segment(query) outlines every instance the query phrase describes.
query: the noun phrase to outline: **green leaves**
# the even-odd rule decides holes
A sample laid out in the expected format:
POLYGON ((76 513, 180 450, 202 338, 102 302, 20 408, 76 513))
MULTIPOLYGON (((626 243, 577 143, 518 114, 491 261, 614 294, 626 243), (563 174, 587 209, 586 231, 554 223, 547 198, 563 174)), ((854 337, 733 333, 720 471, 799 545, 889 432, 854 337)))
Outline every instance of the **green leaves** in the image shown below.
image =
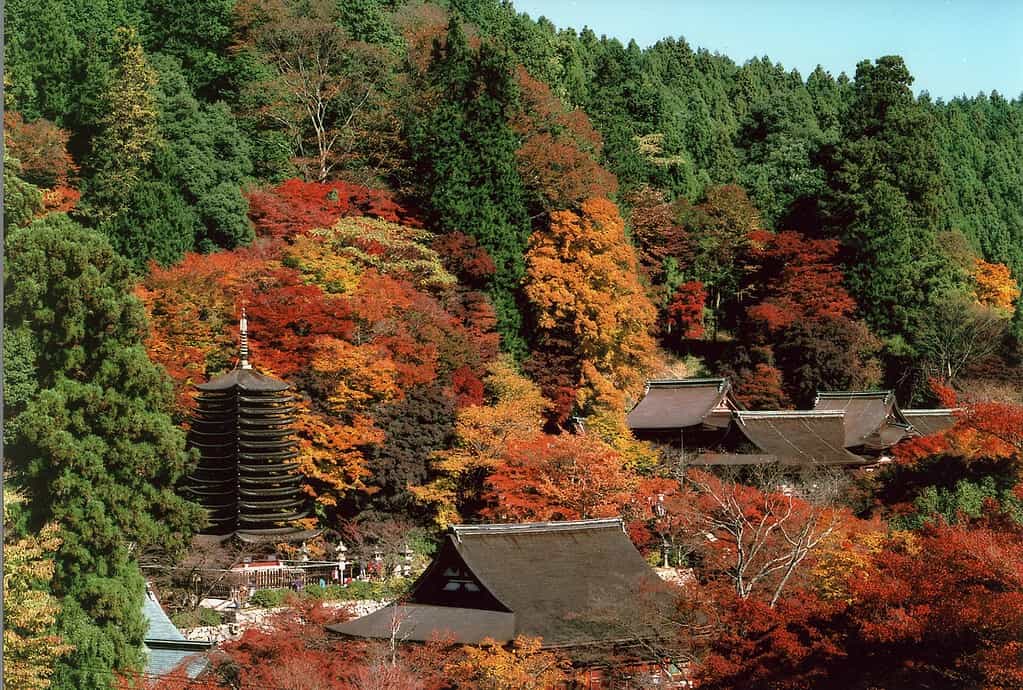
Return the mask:
POLYGON ((495 262, 496 272, 490 286, 490 295, 496 309, 503 348, 521 357, 526 348, 522 336, 522 316, 518 306, 519 287, 524 271, 523 259, 530 230, 522 182, 518 173, 516 155, 518 140, 508 123, 517 94, 508 55, 485 43, 475 55, 470 50, 458 21, 451 21, 444 46, 437 43, 427 77, 434 96, 440 98, 433 107, 409 122, 408 135, 420 181, 420 192, 425 200, 432 220, 439 230, 464 232, 475 237, 495 262))
POLYGON ((15 363, 13 419, 5 439, 15 482, 28 490, 30 528, 56 521, 62 529, 53 589, 64 600, 58 628, 76 650, 57 670, 58 687, 105 688, 111 683, 107 670, 138 666, 144 626, 141 614, 142 580, 129 543, 141 549, 156 543, 173 553, 182 551, 192 530, 201 525, 199 508, 174 495, 173 487, 189 466, 183 432, 170 421, 171 389, 165 373, 150 362, 141 344, 147 330, 141 305, 132 294, 133 282, 128 265, 98 233, 85 230, 63 215, 51 215, 7 236, 5 275, 7 342, 14 346, 8 360, 15 363), (34 371, 34 382, 25 380, 34 371))

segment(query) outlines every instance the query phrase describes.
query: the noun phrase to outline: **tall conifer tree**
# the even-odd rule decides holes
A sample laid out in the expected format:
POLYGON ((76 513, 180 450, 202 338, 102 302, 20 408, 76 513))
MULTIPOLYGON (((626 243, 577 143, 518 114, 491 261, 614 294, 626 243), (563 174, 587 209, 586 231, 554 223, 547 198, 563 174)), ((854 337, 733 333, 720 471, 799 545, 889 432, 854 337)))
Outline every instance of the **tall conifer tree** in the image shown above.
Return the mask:
POLYGON ((82 690, 110 688, 113 670, 139 667, 143 661, 142 642, 146 627, 141 611, 144 584, 135 556, 150 544, 181 551, 191 530, 202 524, 198 508, 175 495, 173 487, 189 465, 182 432, 171 420, 172 393, 167 374, 149 361, 142 343, 147 329, 142 304, 131 294, 134 283, 127 262, 120 258, 101 235, 85 230, 63 215, 52 215, 9 234, 6 241, 5 306, 9 334, 29 332, 33 347, 20 349, 19 369, 32 368, 37 389, 19 397, 17 407, 6 410, 14 426, 5 440, 15 481, 28 496, 26 524, 33 531, 52 521, 60 525, 62 542, 55 556, 54 593, 62 599, 57 632, 76 649, 55 668, 55 687, 82 690))
POLYGON ((486 43, 474 54, 457 19, 451 20, 444 45, 436 44, 428 75, 431 86, 443 95, 441 102, 410 128, 409 136, 424 195, 433 221, 440 228, 472 234, 492 257, 497 268, 489 290, 498 315, 498 327, 505 349, 520 356, 523 352, 522 318, 518 303, 530 226, 515 155, 519 143, 508 121, 518 95, 508 55, 486 43))

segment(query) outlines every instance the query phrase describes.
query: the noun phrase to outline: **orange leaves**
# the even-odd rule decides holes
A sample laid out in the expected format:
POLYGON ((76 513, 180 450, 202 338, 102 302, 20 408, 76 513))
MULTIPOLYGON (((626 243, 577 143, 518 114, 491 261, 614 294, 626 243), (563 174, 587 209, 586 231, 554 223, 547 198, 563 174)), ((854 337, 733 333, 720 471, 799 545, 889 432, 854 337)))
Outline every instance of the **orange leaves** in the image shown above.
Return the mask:
MULTIPOLYGON (((138 292, 149 312, 153 329, 148 345, 152 358, 165 366, 176 383, 182 419, 187 415, 195 384, 234 366, 237 353, 237 320, 242 302, 248 313, 252 361, 255 367, 293 383, 303 400, 295 432, 309 489, 323 505, 336 508, 349 490, 369 490, 366 451, 388 441, 374 418, 383 409, 401 402, 412 387, 435 385, 443 395, 466 403, 481 401, 480 373, 496 348, 496 334, 487 330, 486 305, 479 306, 480 323, 466 324, 468 316, 454 278, 444 269, 427 233, 370 218, 344 219, 327 229, 295 236, 289 245, 283 242, 209 255, 188 254, 180 264, 169 268, 155 267, 138 292), (445 309, 451 303, 458 315, 445 309)), ((446 429, 451 421, 443 418, 436 423, 446 429)))
MULTIPOLYGON (((654 343, 650 333, 657 315, 637 278, 635 256, 624 235, 624 226, 616 205, 605 199, 590 199, 583 203, 580 212, 560 211, 552 213, 549 230, 533 233, 527 258, 527 274, 524 290, 532 306, 541 341, 565 335, 574 345, 574 355, 580 363, 587 363, 615 386, 626 389, 640 384, 654 357, 654 343)), ((592 391, 583 395, 585 403, 592 399, 592 391)))
POLYGON ((386 352, 372 346, 356 346, 346 341, 330 337, 321 337, 315 341, 309 370, 316 382, 316 388, 328 406, 337 413, 351 412, 366 409, 370 403, 388 402, 400 396, 401 391, 397 383, 397 368, 386 352))
POLYGON ((689 281, 678 286, 666 310, 667 318, 667 329, 669 333, 676 332, 678 338, 697 339, 702 337, 704 332, 703 315, 707 294, 702 283, 698 281, 689 281))
POLYGON ((542 639, 518 636, 509 648, 489 639, 484 639, 479 646, 462 646, 463 658, 445 668, 450 680, 454 680, 458 687, 485 688, 489 690, 545 690, 549 688, 561 687, 568 682, 571 665, 569 659, 554 652, 542 651, 542 639))
POLYGON ((564 434, 559 436, 539 435, 529 440, 509 443, 503 453, 501 463, 488 479, 490 506, 483 512, 501 521, 536 521, 569 520, 617 516, 628 502, 637 479, 626 467, 622 457, 594 436, 564 434))
POLYGON ((489 404, 469 406, 459 410, 456 421, 456 439, 454 448, 436 453, 433 465, 436 478, 427 486, 411 487, 412 492, 420 502, 433 507, 436 522, 443 527, 459 520, 469 509, 477 510, 482 504, 486 478, 500 464, 506 447, 510 444, 535 438, 540 432, 547 402, 534 384, 518 373, 512 360, 504 356, 490 364, 484 382, 489 404))
MULTIPOLYGON (((1023 631, 1023 572, 1018 565, 1023 562, 1023 543, 1018 532, 1008 533, 976 528, 939 527, 926 529, 912 549, 891 540, 873 556, 870 568, 850 581, 854 601, 852 615, 864 639, 882 644, 914 645, 925 664, 928 659, 973 675, 981 686, 989 686, 984 680, 991 669, 990 662, 1004 644, 1018 642, 1023 631)), ((1020 673, 1022 664, 1017 656, 1009 666, 996 673, 1020 673)))
POLYGON ((745 599, 754 596, 774 607, 784 594, 802 577, 810 556, 829 543, 849 518, 846 509, 815 505, 776 488, 761 490, 705 471, 693 470, 686 475, 691 490, 681 502, 680 519, 684 531, 694 537, 693 547, 703 556, 708 576, 728 580, 739 597, 745 599))
POLYGON ((78 168, 67 150, 69 132, 59 128, 52 122, 41 118, 29 123, 25 122, 20 113, 8 110, 4 114, 4 136, 5 144, 11 155, 21 163, 21 177, 32 184, 49 189, 67 187, 78 172, 78 168))
POLYGON ((1008 267, 1004 264, 998 263, 988 263, 977 257, 972 275, 976 298, 981 305, 997 309, 1007 314, 1011 313, 1020 294, 1020 287, 1013 278, 1008 267))
POLYGON ((300 470, 312 484, 306 489, 324 505, 335 506, 340 498, 351 489, 361 489, 365 487, 363 480, 369 475, 361 449, 369 444, 381 443, 384 439, 383 431, 375 427, 372 419, 364 415, 354 415, 348 424, 341 424, 336 417, 318 412, 305 400, 298 405, 299 413, 294 426, 300 450, 299 458, 300 470))

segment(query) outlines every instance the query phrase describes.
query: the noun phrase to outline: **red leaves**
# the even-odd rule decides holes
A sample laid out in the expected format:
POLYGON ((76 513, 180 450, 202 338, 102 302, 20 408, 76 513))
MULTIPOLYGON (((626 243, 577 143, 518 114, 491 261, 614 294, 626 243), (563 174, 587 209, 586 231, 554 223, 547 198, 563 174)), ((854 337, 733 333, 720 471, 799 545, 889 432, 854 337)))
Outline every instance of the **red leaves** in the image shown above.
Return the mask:
POLYGON ((620 514, 624 505, 629 501, 635 478, 624 466, 621 456, 593 436, 564 435, 557 436, 540 435, 531 440, 510 443, 503 455, 501 463, 489 478, 488 500, 493 506, 483 512, 503 521, 535 521, 568 520, 615 516, 620 514))
POLYGON ((291 179, 272 189, 249 192, 250 217, 260 234, 276 238, 291 239, 312 229, 330 227, 341 217, 352 216, 369 216, 412 227, 419 227, 420 223, 409 210, 395 202, 389 193, 343 182, 320 183, 291 179))
MULTIPOLYGON (((864 641, 885 645, 897 644, 904 649, 918 649, 920 664, 937 663, 984 678, 991 653, 1007 643, 1023 640, 1023 545, 1018 530, 1011 533, 980 528, 932 527, 925 528, 916 543, 892 542, 876 554, 869 570, 855 575, 850 583, 854 603, 850 612, 864 641)), ((1017 656, 1007 669, 1018 675, 1023 669, 1023 660, 1017 656)))
MULTIPOLYGON (((290 244, 275 241, 252 248, 207 255, 188 254, 180 264, 166 269, 155 267, 139 292, 152 317, 153 331, 148 345, 152 358, 165 366, 176 383, 182 419, 188 412, 195 385, 234 366, 237 353, 237 320, 242 303, 247 307, 253 365, 294 385, 302 399, 295 432, 301 451, 299 461, 311 491, 322 505, 338 511, 347 492, 368 487, 367 449, 387 441, 376 417, 385 406, 402 402, 408 389, 432 385, 444 396, 465 406, 483 401, 479 375, 498 350, 492 308, 477 292, 459 288, 428 244, 434 238, 427 233, 375 219, 359 218, 338 221, 328 230, 293 237, 290 244)), ((470 263, 485 263, 486 256, 464 242, 470 263)), ((447 429, 452 420, 437 419, 436 426, 447 429)), ((298 189, 323 187, 298 183, 298 189)))
POLYGON ((543 210, 548 211, 571 208, 590 198, 612 196, 617 190, 617 178, 598 163, 602 147, 601 137, 592 126, 587 116, 579 109, 567 111, 559 98, 552 93, 547 85, 533 78, 520 66, 518 73, 521 107, 512 119, 512 127, 522 140, 522 144, 516 153, 520 175, 524 183, 540 200, 543 210))
POLYGON ((703 313, 707 297, 703 284, 698 281, 689 281, 678 286, 666 310, 667 318, 668 332, 677 332, 679 337, 690 339, 700 339, 704 334, 703 313))
POLYGON ((68 186, 72 178, 77 175, 78 169, 67 150, 69 133, 57 127, 54 123, 44 119, 39 119, 27 124, 19 113, 7 110, 4 115, 4 134, 5 144, 12 156, 21 162, 21 177, 32 184, 49 189, 68 186))
POLYGON ((843 285, 844 276, 834 262, 839 246, 837 240, 812 240, 799 233, 787 231, 776 234, 761 230, 751 233, 750 237, 754 250, 754 257, 760 261, 762 276, 758 279, 761 285, 770 286, 763 301, 747 311, 748 317, 763 324, 768 333, 775 333, 797 321, 847 317, 856 309, 856 303, 843 285))

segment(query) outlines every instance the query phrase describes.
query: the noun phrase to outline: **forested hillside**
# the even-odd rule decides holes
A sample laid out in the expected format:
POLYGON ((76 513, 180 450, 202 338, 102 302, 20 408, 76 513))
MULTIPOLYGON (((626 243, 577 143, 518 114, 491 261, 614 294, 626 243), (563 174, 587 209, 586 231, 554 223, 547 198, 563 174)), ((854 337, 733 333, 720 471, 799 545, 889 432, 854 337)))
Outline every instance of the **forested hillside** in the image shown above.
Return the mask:
MULTIPOLYGON (((725 375, 750 409, 807 408, 820 390, 894 389, 903 407, 963 405, 969 415, 949 438, 917 440, 898 452, 901 469, 857 488, 833 516, 841 537, 782 602, 733 588, 719 554, 700 554, 721 620, 797 627, 807 664, 799 668, 779 637, 754 650, 727 633, 708 646, 707 687, 777 687, 776 654, 797 685, 839 677, 888 642, 875 626, 890 624, 906 655, 922 642, 917 675, 886 655, 874 678, 935 681, 943 650, 970 645, 959 672, 968 682, 996 679, 1000 645, 1020 630, 1004 609, 991 633, 938 631, 940 616, 915 631, 883 619, 888 585, 916 590, 975 534, 1018 559, 1020 406, 1023 402, 1023 99, 993 93, 945 102, 913 95, 910 69, 899 56, 865 56, 853 75, 799 74, 765 58, 742 65, 673 37, 646 48, 532 19, 499 0, 193 0, 11 0, 6 4, 4 440, 20 502, 4 515, 12 551, 45 534, 22 585, 49 598, 20 631, 54 641, 18 657, 35 687, 109 688, 113 671, 138 668, 143 629, 138 560, 155 551, 173 561, 203 525, 199 509, 173 492, 196 458, 186 452, 184 431, 197 385, 235 365, 238 314, 246 307, 256 366, 296 386, 300 463, 315 510, 309 525, 400 525, 424 535, 456 522, 572 519, 624 514, 637 546, 657 546, 649 509, 656 496, 694 506, 716 478, 685 488, 657 450, 631 436, 624 418, 650 378, 725 375), (853 651, 839 661, 829 634, 853 651), (876 572, 873 584, 849 573, 876 572)), ((925 609, 999 559, 989 550, 919 596, 925 609)), ((1019 574, 999 571, 983 587, 1018 597, 1019 574)), ((989 599, 970 588, 976 619, 989 599)), ((710 529, 691 516, 672 529, 710 529)))

